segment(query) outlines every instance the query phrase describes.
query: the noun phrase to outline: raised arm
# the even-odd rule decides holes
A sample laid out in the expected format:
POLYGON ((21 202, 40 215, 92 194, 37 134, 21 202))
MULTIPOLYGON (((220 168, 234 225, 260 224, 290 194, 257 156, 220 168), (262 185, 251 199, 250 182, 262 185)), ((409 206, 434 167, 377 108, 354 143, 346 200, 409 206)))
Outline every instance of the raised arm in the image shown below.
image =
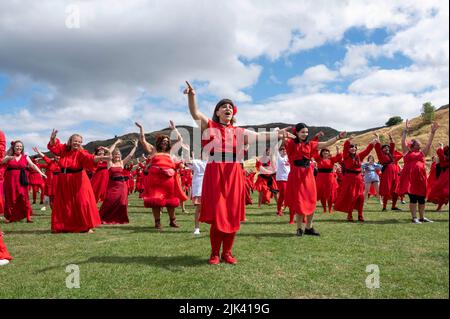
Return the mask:
POLYGON ((204 114, 200 112, 196 101, 196 96, 195 98, 196 93, 194 89, 188 81, 186 81, 187 86, 184 92, 188 97, 188 105, 190 113, 192 117, 195 121, 200 121, 201 125, 201 131, 203 132, 208 126, 208 117, 204 115, 204 114))
POLYGON ((412 126, 408 119, 406 119, 405 126, 405 127, 402 132, 402 141, 401 139, 402 145, 402 152, 404 156, 408 153, 409 150, 407 145, 406 142, 407 132, 412 129, 412 126))
POLYGON ((148 154, 152 154, 155 152, 155 148, 149 143, 146 141, 145 136, 144 129, 142 125, 140 123, 136 122, 135 121, 135 125, 139 128, 140 132, 139 139, 140 142, 143 147, 144 151, 148 153, 148 154))
POLYGON ((33 163, 30 158, 30 157, 27 156, 26 159, 29 167, 30 167, 35 171, 39 173, 42 177, 47 178, 47 176, 40 170, 38 166, 33 163))
POLYGON ((56 137, 58 132, 57 130, 53 129, 50 138, 50 140, 47 146, 48 150, 52 152, 53 154, 57 155, 61 155, 65 147, 65 145, 60 143, 59 139, 56 137))
POLYGON ((288 131, 292 128, 291 127, 287 127, 283 129, 276 128, 272 131, 266 132, 257 132, 259 133, 249 130, 245 129, 244 132, 245 144, 252 144, 256 142, 269 140, 273 138, 277 140, 295 139, 295 135, 294 135, 288 131))
POLYGON ((132 161, 132 159, 134 155, 138 145, 138 141, 136 140, 131 141, 133 142, 133 147, 129 154, 126 157, 123 161, 123 165, 126 165, 131 159, 132 161))
POLYGON ((436 121, 432 123, 431 129, 431 133, 430 133, 428 141, 423 151, 424 155, 427 156, 430 150, 434 137, 435 133, 439 127, 438 121, 437 123, 436 121))
POLYGON ((102 149, 111 154, 117 146, 118 145, 123 142, 120 138, 116 140, 111 146, 107 147, 99 147, 102 149))
POLYGON ((318 143, 318 147, 319 149, 326 148, 337 142, 339 140, 345 137, 348 134, 344 131, 342 132, 341 132, 336 136, 332 138, 327 141, 318 143))
POLYGON ((2 159, 1 163, 2 165, 7 163, 13 159, 14 159, 14 156, 7 155, 2 159))
POLYGON ((359 157, 362 162, 363 160, 363 159, 369 155, 377 141, 375 138, 364 150, 359 153, 358 154, 359 157))

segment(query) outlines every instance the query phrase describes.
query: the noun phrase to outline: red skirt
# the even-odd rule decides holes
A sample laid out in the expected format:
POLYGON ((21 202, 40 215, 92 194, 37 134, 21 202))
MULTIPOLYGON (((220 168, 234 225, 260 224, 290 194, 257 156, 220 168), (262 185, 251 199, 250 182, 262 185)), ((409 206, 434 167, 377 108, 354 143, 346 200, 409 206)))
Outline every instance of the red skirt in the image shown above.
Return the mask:
POLYGON ((398 165, 393 163, 385 166, 385 168, 380 178, 379 192, 382 197, 384 198, 391 199, 396 192, 397 191, 397 187, 399 180, 399 174, 398 176, 399 170, 398 165))
POLYGON ((58 175, 56 188, 57 190, 52 210, 52 232, 84 232, 101 224, 99 213, 97 207, 96 201, 91 184, 85 171, 82 171, 77 173, 61 174, 58 175))
POLYGON ((338 197, 335 202, 334 207, 335 210, 347 213, 352 213, 354 209, 356 209, 361 206, 364 202, 364 184, 363 177, 359 174, 345 173, 343 179, 341 186, 340 184, 339 190, 338 197))
POLYGON ((9 253, 6 247, 6 246, 3 241, 3 237, 0 230, 0 260, 3 259, 11 260, 13 259, 9 253))
POLYGON ((438 178, 435 182, 430 192, 428 197, 428 201, 437 204, 441 205, 446 204, 449 202, 449 169, 448 167, 445 171, 441 172, 438 178))
POLYGON ((125 224, 129 223, 128 213, 127 209, 128 205, 128 188, 127 181, 115 181, 110 179, 108 185, 107 190, 107 194, 104 200, 100 209, 100 215, 102 223, 111 224, 125 224))
POLYGON ((285 202, 287 207, 294 213, 304 215, 309 215, 313 214, 316 208, 317 196, 316 184, 312 166, 306 168, 302 167, 292 166, 288 178, 285 202))
POLYGON ((411 165, 408 167, 403 169, 400 177, 398 193, 400 195, 409 194, 419 196, 426 196, 427 190, 427 180, 426 171, 424 165, 411 165))
POLYGON ((148 174, 144 178, 144 192, 143 196, 144 200, 144 206, 148 208, 171 207, 175 208, 179 206, 181 202, 186 201, 188 198, 181 188, 179 177, 175 173, 173 176, 169 176, 163 173, 159 168, 151 167, 148 174))
POLYGON ((216 225, 218 230, 225 233, 234 233, 240 229, 240 222, 245 220, 245 179, 240 163, 232 162, 225 162, 221 163, 211 162, 206 165, 203 181, 202 190, 202 201, 200 217, 200 221, 203 222, 216 225))
POLYGON ((44 184, 44 180, 40 174, 34 171, 33 171, 28 174, 29 181, 29 185, 32 186, 40 186, 44 184))
POLYGON ((107 169, 103 168, 104 169, 97 170, 94 174, 91 181, 93 191, 95 196, 96 202, 103 201, 106 195, 106 191, 109 179, 109 174, 107 169))
POLYGON ((25 187, 20 184, 20 170, 10 170, 5 173, 3 185, 5 199, 4 210, 4 214, 5 218, 12 222, 19 221, 23 219, 32 214, 32 210, 29 198, 28 188, 26 185, 25 187))
POLYGON ((319 172, 317 175, 316 180, 317 196, 317 200, 323 201, 327 201, 330 200, 334 203, 336 191, 337 185, 336 179, 333 173, 332 172, 328 173, 319 172))

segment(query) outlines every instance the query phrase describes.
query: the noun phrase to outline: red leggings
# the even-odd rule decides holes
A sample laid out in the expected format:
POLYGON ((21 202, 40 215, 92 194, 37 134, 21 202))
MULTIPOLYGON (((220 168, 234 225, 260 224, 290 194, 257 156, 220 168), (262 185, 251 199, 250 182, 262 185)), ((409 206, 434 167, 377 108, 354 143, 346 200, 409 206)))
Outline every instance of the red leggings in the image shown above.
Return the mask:
MULTIPOLYGON (((398 195, 399 194, 395 193, 393 194, 392 195, 392 208, 395 208, 396 206, 396 204, 398 199, 398 195)), ((383 209, 386 209, 387 204, 388 200, 387 196, 384 196, 383 199, 383 209)))
POLYGON ((286 189, 287 181, 277 181, 277 184, 279 191, 278 199, 277 204, 277 212, 280 213, 282 212, 282 208, 285 198, 286 189))
POLYGON ((40 203, 43 203, 44 197, 44 185, 32 185, 33 195, 33 203, 36 203, 37 193, 39 190, 40 192, 40 203))
POLYGON ((225 233, 218 230, 215 224, 212 224, 210 230, 210 239, 212 251, 212 255, 219 256, 220 250, 220 248, 223 242, 223 249, 222 254, 231 253, 232 248, 236 234, 236 232, 230 233, 225 233))

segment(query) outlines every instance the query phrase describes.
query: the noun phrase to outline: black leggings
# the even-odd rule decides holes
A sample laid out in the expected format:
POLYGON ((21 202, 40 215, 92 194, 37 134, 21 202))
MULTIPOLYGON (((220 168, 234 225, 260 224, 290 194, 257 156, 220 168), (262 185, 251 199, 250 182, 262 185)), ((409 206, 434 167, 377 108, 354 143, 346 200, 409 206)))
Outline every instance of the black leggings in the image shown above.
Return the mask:
POLYGON ((410 201, 411 204, 415 204, 419 203, 419 205, 425 205, 425 196, 421 196, 410 194, 408 194, 410 201))

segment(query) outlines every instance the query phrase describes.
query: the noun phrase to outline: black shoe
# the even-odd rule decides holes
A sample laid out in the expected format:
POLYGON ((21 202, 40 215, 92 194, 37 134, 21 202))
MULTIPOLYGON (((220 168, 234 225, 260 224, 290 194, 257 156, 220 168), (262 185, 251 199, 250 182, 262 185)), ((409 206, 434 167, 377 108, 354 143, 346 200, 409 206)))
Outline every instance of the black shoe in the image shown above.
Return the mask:
POLYGON ((304 233, 305 235, 320 236, 320 233, 314 230, 314 228, 309 228, 311 229, 305 229, 304 233))
POLYGON ((297 236, 301 237, 304 233, 304 231, 300 228, 298 228, 296 234, 297 236))
POLYGON ((401 209, 397 207, 394 207, 390 209, 393 211, 403 211, 401 209))
POLYGON ((386 212, 387 210, 388 209, 384 208, 383 207, 382 212, 386 212))

